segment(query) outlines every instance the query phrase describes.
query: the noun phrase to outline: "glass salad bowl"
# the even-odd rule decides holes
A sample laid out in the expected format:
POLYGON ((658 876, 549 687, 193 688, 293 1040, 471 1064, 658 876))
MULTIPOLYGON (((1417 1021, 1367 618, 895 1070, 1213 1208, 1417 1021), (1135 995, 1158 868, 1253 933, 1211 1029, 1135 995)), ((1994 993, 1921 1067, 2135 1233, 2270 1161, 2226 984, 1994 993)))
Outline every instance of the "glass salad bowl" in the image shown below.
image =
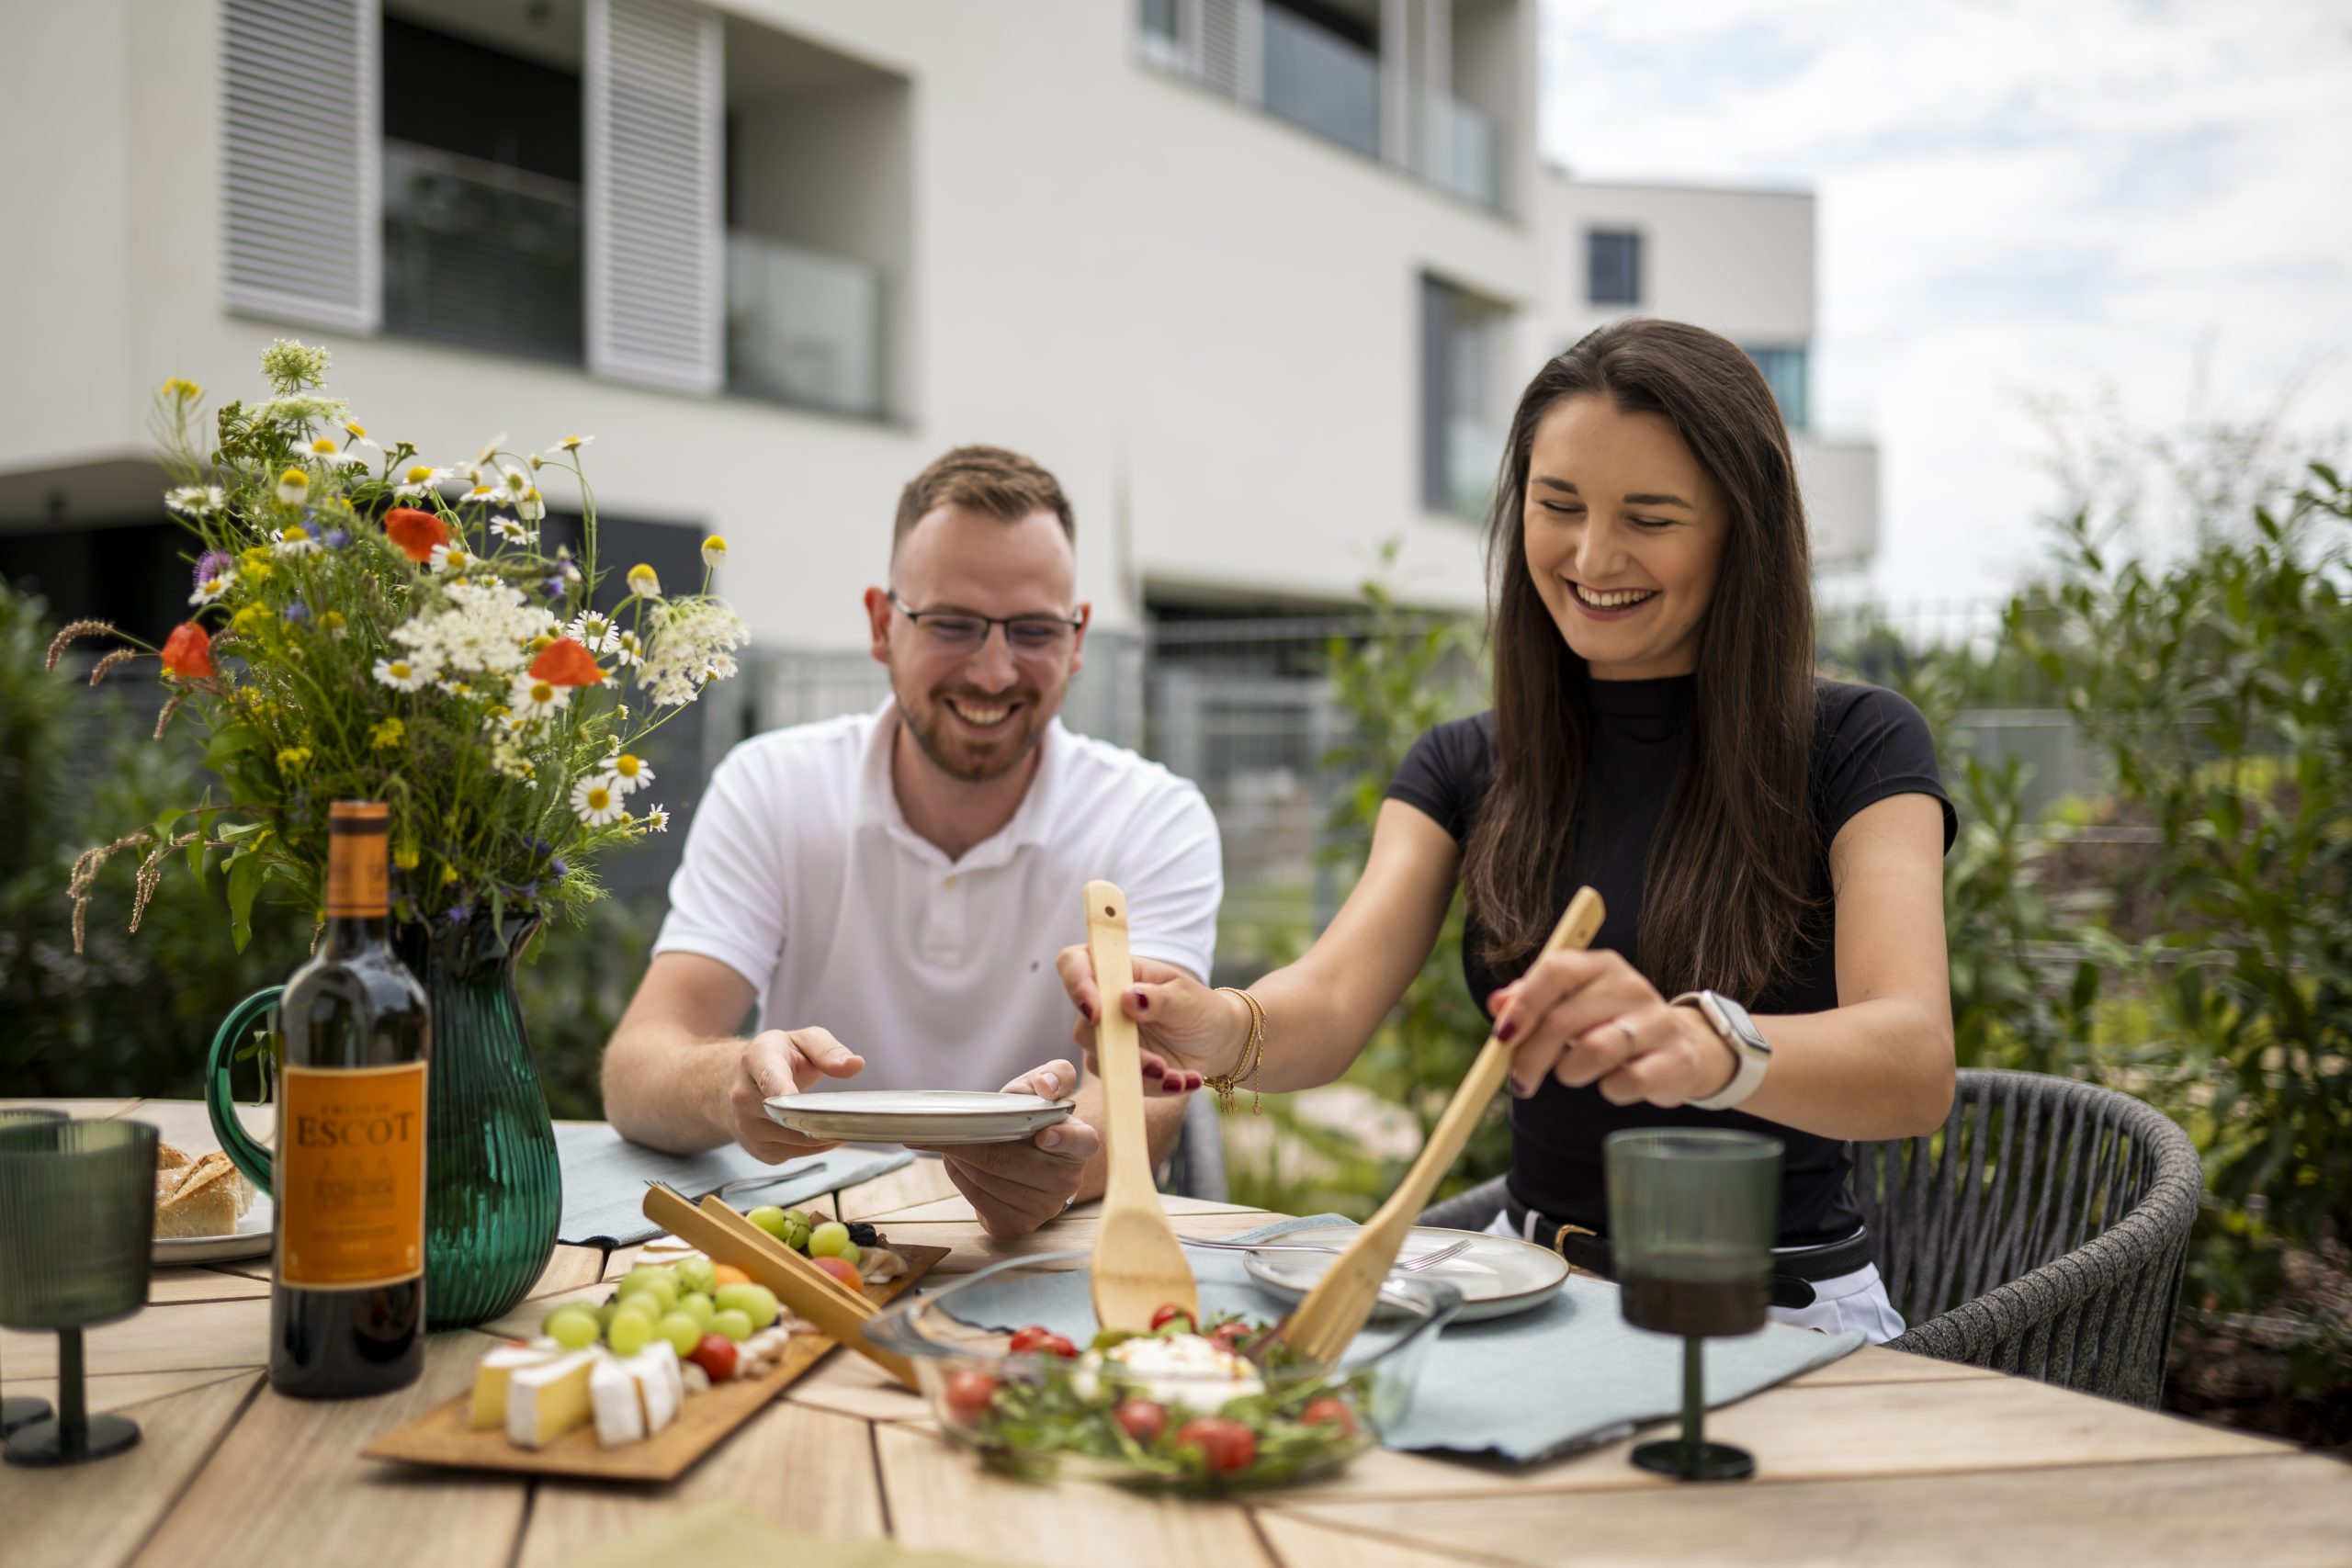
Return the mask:
POLYGON ((1204 1492, 1272 1485, 1332 1473, 1372 1447, 1408 1410, 1421 1365, 1439 1331, 1462 1307, 1458 1290, 1442 1281, 1391 1277, 1373 1317, 1336 1366, 1295 1362, 1273 1333, 1272 1316, 1208 1310, 1197 1325, 1178 1315, 1139 1337, 1092 1331, 1085 1273, 1090 1253, 1070 1251, 1008 1260, 884 1309, 865 1327, 874 1346, 909 1358, 933 1414, 953 1442, 977 1452, 993 1468, 1035 1480, 1069 1476, 1158 1490, 1204 1492))

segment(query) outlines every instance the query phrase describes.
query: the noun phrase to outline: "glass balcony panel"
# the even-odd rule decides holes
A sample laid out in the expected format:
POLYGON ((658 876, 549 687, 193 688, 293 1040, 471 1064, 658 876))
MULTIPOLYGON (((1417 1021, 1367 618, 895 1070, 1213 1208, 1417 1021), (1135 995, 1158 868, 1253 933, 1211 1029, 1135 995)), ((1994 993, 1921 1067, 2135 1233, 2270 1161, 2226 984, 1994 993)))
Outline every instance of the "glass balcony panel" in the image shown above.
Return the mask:
POLYGON ((383 147, 383 299, 385 329, 391 333, 461 343, 470 346, 579 363, 583 357, 582 232, 579 186, 488 162, 390 140, 383 147))
POLYGON ((865 418, 887 417, 885 283, 880 271, 862 264, 737 231, 727 237, 727 344, 729 389, 740 394, 865 418))
POLYGON ((1269 5, 1262 13, 1263 103, 1267 110, 1370 157, 1380 154, 1379 62, 1376 55, 1288 11, 1269 5))
POLYGON ((1442 183, 1455 194, 1480 205, 1499 208, 1502 204, 1499 158, 1500 136, 1496 120, 1459 100, 1444 99, 1442 110, 1445 130, 1442 183))
POLYGON ((1486 418, 1458 414, 1448 421, 1445 433, 1449 509, 1459 515, 1474 521, 1482 519, 1492 498, 1506 439, 1504 429, 1486 418))

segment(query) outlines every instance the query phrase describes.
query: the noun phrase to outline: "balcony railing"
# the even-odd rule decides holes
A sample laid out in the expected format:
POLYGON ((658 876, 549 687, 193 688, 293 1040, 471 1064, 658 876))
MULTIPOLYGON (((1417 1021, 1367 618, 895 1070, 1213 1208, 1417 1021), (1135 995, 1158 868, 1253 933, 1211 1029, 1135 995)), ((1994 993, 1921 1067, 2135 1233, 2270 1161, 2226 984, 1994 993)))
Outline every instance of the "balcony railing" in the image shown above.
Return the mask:
POLYGON ((1263 12, 1263 105, 1267 110, 1371 157, 1380 156, 1380 68, 1377 55, 1283 9, 1269 6, 1263 12))
POLYGON ((1499 208, 1504 204, 1499 156, 1502 139, 1495 119, 1458 99, 1442 99, 1438 112, 1443 130, 1443 152, 1438 182, 1457 195, 1485 207, 1499 208))
POLYGON ((888 417, 886 289, 883 275, 871 266, 750 233, 730 231, 727 239, 727 381, 730 392, 861 418, 888 417))
POLYGON ((389 332, 578 363, 583 356, 581 189, 572 183, 390 139, 383 143, 383 320, 389 332))

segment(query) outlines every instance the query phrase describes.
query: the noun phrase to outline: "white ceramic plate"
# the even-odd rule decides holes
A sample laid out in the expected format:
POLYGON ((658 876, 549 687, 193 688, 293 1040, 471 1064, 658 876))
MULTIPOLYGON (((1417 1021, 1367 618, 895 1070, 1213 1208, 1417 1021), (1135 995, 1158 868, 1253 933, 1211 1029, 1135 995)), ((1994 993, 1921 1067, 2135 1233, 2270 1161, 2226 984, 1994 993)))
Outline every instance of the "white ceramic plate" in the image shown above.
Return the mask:
POLYGON ((272 1248, 273 1206, 269 1194, 257 1193, 248 1213, 240 1219, 236 1232, 226 1235, 180 1238, 155 1238, 152 1247, 152 1261, 155 1267, 176 1267, 268 1256, 272 1248))
MULTIPOLYGON (((1456 1322, 1505 1316, 1537 1306, 1555 1294, 1568 1275, 1566 1261, 1550 1250, 1519 1239, 1434 1227, 1418 1227, 1409 1233, 1397 1258, 1400 1263, 1470 1236, 1470 1246, 1462 1253, 1416 1272, 1414 1278, 1443 1280, 1462 1291, 1464 1305, 1456 1322)), ((1276 1292, 1295 1298, 1303 1296, 1331 1265, 1337 1254, 1254 1251, 1245 1256, 1245 1270, 1276 1292)), ((1317 1244, 1343 1247, 1358 1234, 1355 1226, 1329 1226, 1295 1230, 1270 1239, 1276 1243, 1317 1244)))
POLYGON ((1050 1100, 1036 1095, 1001 1092, 842 1090, 773 1097, 764 1101, 768 1116, 778 1124, 807 1136, 831 1141, 933 1145, 989 1144, 1023 1140, 1071 1114, 1070 1100, 1050 1100))

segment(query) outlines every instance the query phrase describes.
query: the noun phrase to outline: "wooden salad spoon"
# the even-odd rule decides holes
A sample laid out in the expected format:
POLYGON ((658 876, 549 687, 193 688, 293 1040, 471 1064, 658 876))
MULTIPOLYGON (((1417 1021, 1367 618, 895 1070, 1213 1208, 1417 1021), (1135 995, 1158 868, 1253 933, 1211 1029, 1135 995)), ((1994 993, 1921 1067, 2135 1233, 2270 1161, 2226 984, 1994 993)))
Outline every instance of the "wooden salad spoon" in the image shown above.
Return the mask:
MULTIPOLYGON (((1514 1055, 1511 1048, 1491 1033, 1403 1181, 1301 1302, 1282 1332, 1294 1353, 1312 1365, 1336 1364, 1369 1317, 1382 1285, 1404 1243, 1444 1174, 1452 1167, 1492 1098, 1506 1079, 1514 1055)), ((1577 893, 1543 948, 1543 954, 1587 947, 1601 925, 1605 910, 1598 892, 1587 886, 1577 893)))
POLYGON ((1088 945, 1101 1002, 1096 1026, 1096 1058, 1103 1089, 1106 1189, 1091 1268, 1091 1298, 1101 1327, 1148 1333, 1158 1308, 1172 1303, 1199 1318, 1197 1290, 1186 1257, 1170 1225, 1152 1178, 1146 1132, 1137 1029, 1119 999, 1133 983, 1125 898, 1115 884, 1097 880, 1084 889, 1088 945))

